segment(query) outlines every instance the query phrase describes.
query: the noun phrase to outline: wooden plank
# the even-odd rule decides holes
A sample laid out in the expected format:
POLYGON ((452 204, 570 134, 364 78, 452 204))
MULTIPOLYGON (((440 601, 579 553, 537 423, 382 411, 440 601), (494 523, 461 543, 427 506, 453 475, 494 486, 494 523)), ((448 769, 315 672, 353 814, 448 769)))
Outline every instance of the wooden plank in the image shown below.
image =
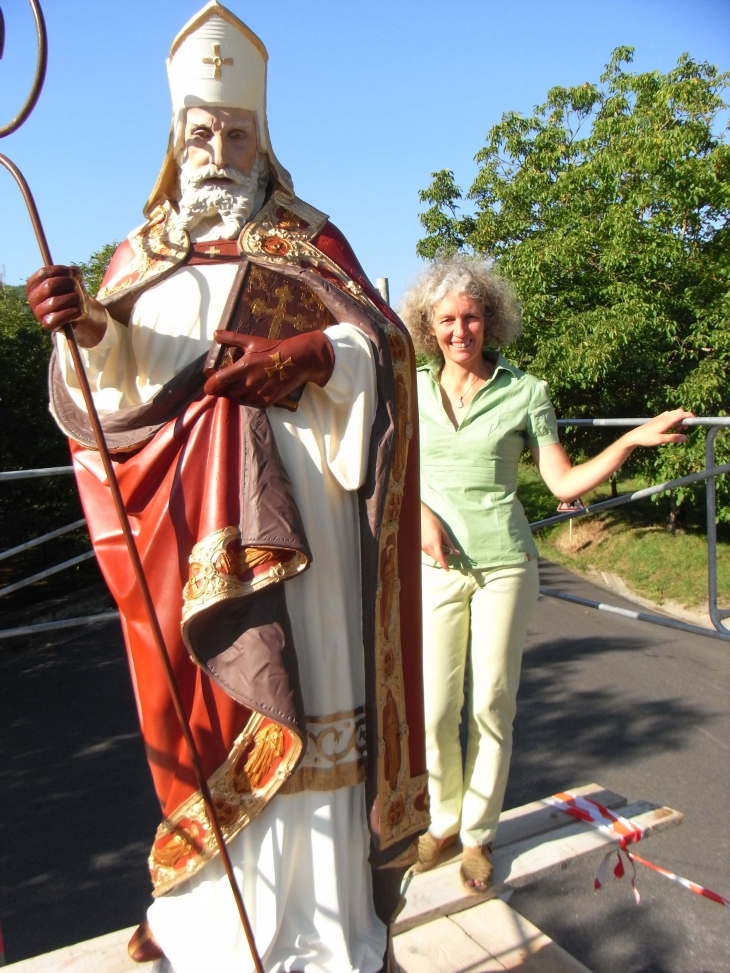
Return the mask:
POLYGON ((494 958, 487 948, 480 945, 448 918, 443 917, 398 936, 394 940, 394 948, 397 962, 402 973, 504 973, 505 966, 494 958))
POLYGON ((499 899, 493 899, 451 917, 451 921, 458 926, 477 943, 490 951, 506 970, 518 970, 522 973, 591 973, 586 967, 526 919, 499 899))
MULTIPOLYGON (((535 835, 546 833, 572 823, 573 819, 569 815, 539 801, 535 801, 525 805, 502 812, 493 846, 495 850, 501 847, 525 840, 535 835)), ((571 793, 589 798, 613 810, 624 807, 627 803, 626 798, 595 783, 570 788, 571 793)), ((458 844, 448 849, 437 867, 458 859, 461 854, 461 846, 458 844)))
POLYGON ((136 970, 140 973, 149 973, 153 967, 151 963, 139 964, 134 962, 127 953, 127 944, 136 927, 131 927, 46 954, 8 965, 5 969, 17 973, 131 973, 136 970))
MULTIPOLYGON (((575 822, 546 834, 538 835, 495 850, 493 857, 495 869, 494 884, 497 892, 506 886, 516 887, 526 884, 538 876, 553 871, 566 861, 594 852, 604 852, 615 842, 584 822, 575 822)), ((395 924, 393 931, 397 934, 445 915, 451 915, 487 900, 490 896, 469 894, 462 886, 459 877, 459 860, 435 869, 412 877, 404 892, 407 901, 395 924)), ((622 815, 629 817, 646 830, 646 835, 680 824, 682 820, 682 814, 669 808, 655 806, 647 802, 638 802, 623 808, 622 815)))
MULTIPOLYGON (((537 835, 544 834, 572 823, 574 819, 569 815, 538 800, 522 806, 502 812, 499 819, 498 829, 493 845, 495 849, 521 841, 537 835)), ((571 793, 589 798, 610 809, 624 808, 628 802, 624 796, 606 789, 594 783, 569 789, 571 793)))
MULTIPOLYGON (((576 822, 543 838, 536 836, 503 849, 495 855, 495 876, 497 886, 520 887, 532 881, 537 874, 544 874, 557 868, 566 861, 595 851, 604 853, 617 842, 587 824, 576 822)), ((645 830, 645 838, 682 823, 683 813, 667 807, 660 807, 650 802, 640 801, 627 806, 622 812, 622 816, 629 818, 645 830)))

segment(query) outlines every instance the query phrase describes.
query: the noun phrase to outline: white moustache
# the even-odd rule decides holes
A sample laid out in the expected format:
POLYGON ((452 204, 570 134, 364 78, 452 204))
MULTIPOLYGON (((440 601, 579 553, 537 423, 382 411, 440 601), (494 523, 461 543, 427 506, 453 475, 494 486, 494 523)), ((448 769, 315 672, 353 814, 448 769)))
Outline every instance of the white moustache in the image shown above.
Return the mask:
POLYGON ((243 185, 250 181, 250 177, 241 172, 234 167, 229 165, 220 168, 213 164, 210 164, 200 169, 188 170, 186 174, 188 184, 194 187, 198 187, 204 184, 208 179, 227 179, 237 185, 243 185))

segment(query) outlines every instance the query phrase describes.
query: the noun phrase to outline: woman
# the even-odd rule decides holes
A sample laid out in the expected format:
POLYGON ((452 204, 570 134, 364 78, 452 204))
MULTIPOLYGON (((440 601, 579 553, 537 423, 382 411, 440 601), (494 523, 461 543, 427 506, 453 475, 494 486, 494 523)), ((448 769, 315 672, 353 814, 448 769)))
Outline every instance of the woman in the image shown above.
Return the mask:
POLYGON ((518 460, 527 445, 546 484, 559 500, 570 501, 598 486, 621 466, 636 447, 683 442, 686 436, 666 431, 691 414, 678 408, 630 431, 590 461, 574 467, 559 442, 556 420, 546 384, 514 367, 495 349, 516 337, 520 329, 519 309, 505 284, 480 260, 456 255, 432 264, 406 295, 400 312, 412 335, 416 349, 431 359, 417 373, 420 418, 426 739, 432 821, 429 832, 420 839, 418 871, 434 867, 441 851, 460 836, 463 847, 461 878, 466 888, 475 893, 487 891, 492 881, 491 844, 496 831, 507 780, 522 652, 528 624, 538 596, 537 551, 522 507, 516 496, 518 460), (459 731, 467 650, 470 666, 468 743, 463 773, 459 731))

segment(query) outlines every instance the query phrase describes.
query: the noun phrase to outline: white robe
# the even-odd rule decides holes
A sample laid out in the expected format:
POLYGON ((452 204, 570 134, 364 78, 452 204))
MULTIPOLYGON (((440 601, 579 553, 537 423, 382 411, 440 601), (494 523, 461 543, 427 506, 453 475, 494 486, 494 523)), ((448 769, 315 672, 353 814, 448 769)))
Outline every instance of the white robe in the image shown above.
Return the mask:
MULTIPOLYGON (((368 338, 353 325, 339 324, 326 330, 335 352, 335 368, 325 388, 308 384, 295 413, 273 407, 268 412, 276 443, 289 476, 313 556, 311 568, 284 584, 298 658, 305 709, 319 727, 333 725, 334 740, 343 720, 365 703, 357 490, 364 482, 376 396, 373 350, 368 338)), ((228 845, 266 972, 373 973, 381 968, 386 945, 386 926, 376 917, 373 905, 363 785, 280 795, 228 845)), ((112 321, 101 344, 84 352, 97 407, 103 412, 149 400, 176 372, 208 350, 236 270, 235 264, 185 267, 143 293, 135 305, 129 329, 112 321)), ((152 929, 176 973, 240 973, 253 967, 222 863, 217 857, 195 877, 154 902, 147 913, 152 929)), ((61 367, 75 401, 82 402, 71 362, 59 341, 61 367)), ((305 763, 315 767, 320 760, 310 739, 305 763)))

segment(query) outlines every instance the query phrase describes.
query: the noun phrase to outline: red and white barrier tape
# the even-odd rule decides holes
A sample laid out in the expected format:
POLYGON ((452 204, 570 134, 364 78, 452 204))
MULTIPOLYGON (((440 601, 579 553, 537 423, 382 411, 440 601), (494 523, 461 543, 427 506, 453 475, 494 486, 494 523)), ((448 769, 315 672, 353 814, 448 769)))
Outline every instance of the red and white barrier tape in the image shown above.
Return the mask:
MULTIPOLYGON (((616 853, 618 861, 613 870, 614 877, 621 879, 626 873, 621 855, 626 858, 631 868, 630 882, 638 906, 641 900, 636 884, 635 862, 640 863, 681 886, 726 907, 730 907, 730 900, 706 888, 656 865, 628 850, 628 846, 641 840, 645 834, 643 829, 628 819, 616 814, 602 805, 585 797, 567 792, 562 792, 545 799, 545 803, 595 828, 619 844, 616 853)), ((610 859, 614 853, 612 849, 606 856, 600 866, 594 880, 595 890, 600 890, 604 887, 610 859)))

